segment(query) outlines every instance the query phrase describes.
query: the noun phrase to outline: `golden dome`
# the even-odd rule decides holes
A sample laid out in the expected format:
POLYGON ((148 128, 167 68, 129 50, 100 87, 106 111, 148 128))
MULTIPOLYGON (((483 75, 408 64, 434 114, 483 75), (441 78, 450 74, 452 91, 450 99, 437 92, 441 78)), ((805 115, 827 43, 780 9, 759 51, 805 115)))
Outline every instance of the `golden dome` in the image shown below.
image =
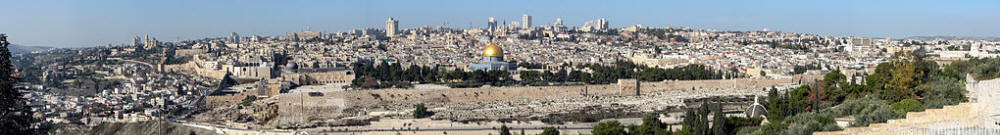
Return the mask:
POLYGON ((483 51, 483 56, 490 57, 503 57, 504 55, 504 53, 500 46, 495 43, 492 43, 486 47, 483 51))

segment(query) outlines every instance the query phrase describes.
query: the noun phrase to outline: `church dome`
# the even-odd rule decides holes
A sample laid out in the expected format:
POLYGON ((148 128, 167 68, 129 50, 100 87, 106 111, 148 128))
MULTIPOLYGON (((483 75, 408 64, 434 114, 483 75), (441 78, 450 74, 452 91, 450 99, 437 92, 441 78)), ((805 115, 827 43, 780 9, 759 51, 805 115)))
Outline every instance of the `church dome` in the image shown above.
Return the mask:
POLYGON ((752 105, 747 108, 744 112, 747 116, 752 117, 757 117, 766 115, 767 113, 766 107, 762 105, 758 102, 758 97, 756 96, 754 96, 754 101, 752 105))
POLYGON ((502 57, 504 56, 504 52, 503 51, 499 45, 495 43, 492 43, 486 47, 483 51, 483 56, 490 57, 502 57))

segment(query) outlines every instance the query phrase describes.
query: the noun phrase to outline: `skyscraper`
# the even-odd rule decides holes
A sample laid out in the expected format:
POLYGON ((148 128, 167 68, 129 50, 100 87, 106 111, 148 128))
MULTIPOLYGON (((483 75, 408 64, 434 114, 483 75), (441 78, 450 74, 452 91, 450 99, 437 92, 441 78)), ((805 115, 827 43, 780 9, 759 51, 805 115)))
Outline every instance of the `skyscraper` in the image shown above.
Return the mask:
POLYGON ((563 20, 561 18, 557 18, 554 24, 552 24, 556 27, 560 27, 563 26, 563 20))
POLYGON ((490 17, 488 21, 487 28, 490 32, 495 32, 497 29, 497 24, 496 20, 492 17, 490 17))
POLYGON ((142 44, 143 45, 144 42, 142 42, 142 38, 139 36, 135 36, 133 37, 132 46, 138 48, 139 46, 140 48, 142 44))
POLYGON ((238 34, 236 32, 232 32, 229 37, 229 42, 232 43, 239 44, 241 39, 240 38, 238 34))
POLYGON ((390 17, 386 22, 386 36, 389 37, 393 37, 397 33, 398 25, 398 20, 393 20, 395 19, 390 17))
POLYGON ((605 18, 601 18, 598 22, 599 28, 597 29, 604 30, 608 29, 608 22, 605 18))
POLYGON ((564 26, 563 27, 563 22, 561 18, 557 18, 554 24, 553 25, 554 30, 556 31, 560 31, 562 30, 564 26))
POLYGON ((150 49, 158 46, 159 45, 159 41, 154 38, 150 38, 148 32, 145 36, 144 49, 150 49))
POLYGON ((253 35, 250 40, 252 42, 259 42, 261 38, 261 37, 257 35, 253 35))
POLYGON ((529 29, 532 25, 532 16, 529 15, 529 14, 525 14, 522 16, 522 20, 521 22, 523 26, 522 27, 522 28, 527 29, 529 29))

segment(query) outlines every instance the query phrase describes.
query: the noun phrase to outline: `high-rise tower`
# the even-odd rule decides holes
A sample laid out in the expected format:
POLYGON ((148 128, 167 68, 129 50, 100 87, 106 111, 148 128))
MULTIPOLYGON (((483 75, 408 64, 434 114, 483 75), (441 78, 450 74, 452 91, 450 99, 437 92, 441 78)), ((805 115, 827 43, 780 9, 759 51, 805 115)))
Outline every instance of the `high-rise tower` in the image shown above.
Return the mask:
POLYGON ((598 22, 599 28, 597 29, 604 30, 608 29, 608 22, 605 18, 601 18, 598 22))
POLYGON ((388 37, 392 37, 396 35, 398 27, 398 20, 394 20, 394 18, 389 18, 386 22, 386 36, 388 37))
POLYGON ((556 27, 560 27, 563 26, 563 20, 561 18, 557 18, 554 24, 552 24, 556 27))
POLYGON ((528 14, 524 14, 522 17, 522 28, 527 29, 531 28, 532 24, 532 16, 531 16, 528 14))
POLYGON ((553 25, 554 30, 559 31, 561 31, 562 30, 564 26, 563 25, 563 20, 561 18, 557 18, 554 24, 553 25))
POLYGON ((241 39, 240 40, 240 36, 235 32, 232 32, 229 37, 229 42, 232 43, 239 44, 241 39))
POLYGON ((488 21, 487 28, 490 32, 493 32, 497 30, 497 24, 496 20, 492 17, 490 17, 488 21))

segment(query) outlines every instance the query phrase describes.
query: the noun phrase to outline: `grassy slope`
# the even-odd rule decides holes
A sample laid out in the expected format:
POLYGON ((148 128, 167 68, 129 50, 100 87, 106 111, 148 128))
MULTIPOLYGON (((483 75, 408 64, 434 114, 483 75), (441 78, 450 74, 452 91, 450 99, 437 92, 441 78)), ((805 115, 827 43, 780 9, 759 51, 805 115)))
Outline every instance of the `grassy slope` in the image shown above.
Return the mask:
MULTIPOLYGON (((108 123, 102 124, 98 126, 91 130, 88 134, 105 135, 123 135, 146 134, 157 134, 157 122, 139 122, 137 123, 108 123)), ((208 135, 215 134, 214 131, 207 130, 203 129, 184 126, 176 124, 167 123, 165 122, 162 128, 163 134, 168 135, 187 135, 192 133, 192 132, 198 135, 208 135)))

